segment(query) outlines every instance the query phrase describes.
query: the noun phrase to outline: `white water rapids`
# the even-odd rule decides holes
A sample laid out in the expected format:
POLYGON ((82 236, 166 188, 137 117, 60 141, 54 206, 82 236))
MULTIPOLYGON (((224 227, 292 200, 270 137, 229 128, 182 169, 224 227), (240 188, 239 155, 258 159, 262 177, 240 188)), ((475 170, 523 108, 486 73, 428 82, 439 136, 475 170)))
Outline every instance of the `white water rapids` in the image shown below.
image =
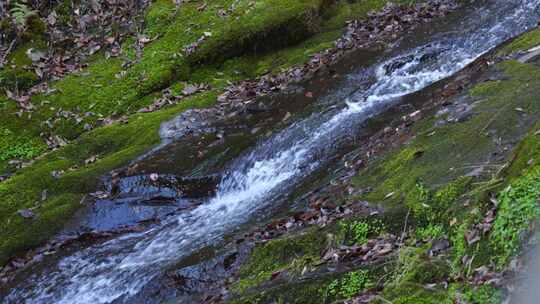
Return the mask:
POLYGON ((207 245, 217 243, 225 233, 246 222, 258 211, 269 206, 273 198, 288 191, 303 178, 322 166, 326 158, 337 148, 335 142, 353 126, 359 124, 368 117, 375 114, 386 104, 398 101, 400 97, 420 90, 429 85, 453 74, 505 40, 518 34, 535 25, 540 19, 540 0, 487 0, 485 7, 462 17, 462 22, 457 24, 449 31, 436 35, 430 43, 410 49, 397 56, 379 63, 371 69, 375 80, 370 86, 348 98, 339 109, 329 110, 323 114, 317 113, 306 119, 296 123, 256 146, 252 151, 235 160, 219 186, 217 195, 192 211, 167 219, 163 224, 148 231, 128 234, 81 250, 61 259, 56 265, 35 273, 10 292, 4 300, 5 303, 50 303, 73 304, 130 303, 130 298, 139 293, 143 287, 180 259, 207 245))

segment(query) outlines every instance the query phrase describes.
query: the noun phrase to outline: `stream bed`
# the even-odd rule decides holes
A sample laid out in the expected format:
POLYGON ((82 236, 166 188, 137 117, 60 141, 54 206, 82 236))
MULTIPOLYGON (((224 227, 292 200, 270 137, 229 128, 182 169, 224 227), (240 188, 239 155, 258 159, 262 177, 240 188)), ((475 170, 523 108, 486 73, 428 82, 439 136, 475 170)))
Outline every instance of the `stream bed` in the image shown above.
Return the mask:
MULTIPOLYGON (((119 191, 124 195, 114 201, 106 200, 96 202, 97 210, 81 217, 80 222, 92 229, 111 229, 116 227, 115 216, 109 221, 101 220, 116 211, 120 215, 130 213, 134 204, 140 210, 131 214, 131 222, 123 220, 122 225, 155 218, 161 219, 143 230, 120 235, 99 243, 73 247, 49 256, 20 273, 5 287, 0 287, 0 297, 7 303, 159 303, 161 295, 147 298, 147 291, 169 270, 177 267, 205 248, 220 246, 231 235, 259 222, 263 223, 276 214, 290 208, 291 195, 315 175, 324 175, 347 150, 350 139, 362 129, 370 119, 399 104, 404 96, 421 91, 454 74, 496 46, 536 25, 540 18, 540 0, 491 0, 464 8, 439 24, 422 29, 424 35, 406 35, 387 52, 355 54, 371 59, 353 61, 356 66, 342 70, 343 78, 327 88, 313 101, 302 98, 288 98, 286 94, 270 97, 265 103, 271 110, 253 112, 248 118, 233 122, 238 128, 227 126, 215 127, 205 136, 188 139, 194 144, 187 148, 181 137, 141 161, 141 172, 156 172, 122 179, 119 191), (202 156, 198 166, 174 165, 186 161, 181 158, 199 154, 200 149, 215 150, 214 159, 202 156), (163 183, 159 188, 154 185, 157 179, 163 183), (288 104, 290 108, 283 110, 282 104, 288 104), (223 145, 237 148, 223 149, 223 145)), ((163 133, 172 134, 165 123, 163 133)))

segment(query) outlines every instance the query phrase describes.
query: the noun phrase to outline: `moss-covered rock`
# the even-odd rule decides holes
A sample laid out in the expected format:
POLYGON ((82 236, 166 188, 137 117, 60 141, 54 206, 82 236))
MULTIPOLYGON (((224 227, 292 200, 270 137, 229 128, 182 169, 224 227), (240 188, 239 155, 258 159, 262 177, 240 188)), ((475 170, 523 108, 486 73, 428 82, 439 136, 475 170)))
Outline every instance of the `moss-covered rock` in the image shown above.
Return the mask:
POLYGON ((458 122, 448 122, 445 115, 428 119, 418 124, 414 132, 418 135, 404 147, 388 154, 359 174, 354 183, 359 187, 376 186, 363 198, 374 201, 386 201, 390 204, 401 202, 420 184, 432 189, 434 185, 443 185, 471 172, 476 168, 474 164, 481 164, 489 160, 490 154, 498 149, 498 139, 506 143, 518 140, 524 137, 523 131, 534 126, 540 111, 540 105, 536 100, 535 93, 540 87, 540 70, 534 64, 524 64, 513 61, 506 61, 497 66, 506 75, 506 80, 497 80, 479 84, 469 91, 469 102, 472 108, 469 113, 469 118, 458 122))
POLYGON ((95 191, 102 176, 113 169, 122 166, 160 142, 158 130, 163 121, 171 118, 179 112, 188 108, 206 107, 215 102, 216 96, 211 92, 203 95, 196 96, 176 106, 160 112, 134 115, 127 124, 117 124, 97 129, 82 136, 74 142, 38 160, 32 165, 19 171, 12 177, 0 184, 0 224, 2 236, 0 242, 0 262, 4 263, 12 256, 40 244, 61 228, 81 205, 80 200, 85 194, 95 191), (17 211, 26 208, 34 208, 35 219, 25 219, 18 215, 17 211), (91 164, 85 164, 85 159, 99 154, 99 160, 91 164), (66 172, 59 178, 53 177, 53 171, 66 172), (41 194, 46 189, 48 194, 46 201, 41 201, 41 194))
POLYGON ((314 228, 298 235, 276 239, 260 245, 256 246, 253 250, 248 259, 242 267, 239 273, 240 277, 239 281, 234 289, 238 292, 244 292, 246 289, 254 287, 267 280, 271 277, 273 273, 283 270, 293 270, 301 265, 312 263, 313 264, 319 261, 322 253, 327 244, 327 239, 325 234, 314 228))

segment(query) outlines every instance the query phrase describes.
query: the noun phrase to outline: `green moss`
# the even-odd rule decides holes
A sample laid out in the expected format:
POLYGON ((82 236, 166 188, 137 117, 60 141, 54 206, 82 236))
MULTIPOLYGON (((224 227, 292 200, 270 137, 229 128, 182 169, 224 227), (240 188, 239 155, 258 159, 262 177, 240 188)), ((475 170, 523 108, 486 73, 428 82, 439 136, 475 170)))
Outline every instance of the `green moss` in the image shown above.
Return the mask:
POLYGON ((466 240, 466 234, 471 224, 471 219, 466 217, 464 221, 453 229, 450 237, 450 241, 452 245, 452 273, 457 274, 461 272, 462 260, 467 254, 469 249, 468 244, 466 240))
POLYGON ((407 195, 420 184, 429 189, 437 185, 443 185, 474 170, 477 165, 483 163, 490 152, 496 149, 496 142, 492 139, 495 135, 503 141, 508 141, 523 137, 523 131, 532 127, 536 122, 534 117, 540 114, 540 105, 536 100, 535 92, 540 89, 540 69, 531 64, 522 64, 516 61, 506 61, 497 66, 506 76, 505 80, 492 81, 476 85, 470 92, 471 103, 477 101, 469 119, 461 122, 437 125, 444 118, 427 120, 417 126, 414 132, 419 134, 402 149, 388 153, 386 157, 375 160, 373 164, 358 174, 353 183, 360 188, 373 187, 373 191, 362 198, 373 201, 385 201, 388 205, 400 203, 407 199, 407 195), (528 113, 525 117, 516 108, 528 113))
POLYGON ((338 227, 336 235, 336 241, 341 244, 348 245, 361 245, 368 241, 369 237, 377 237, 386 230, 385 224, 381 220, 377 218, 367 218, 365 219, 348 219, 342 220, 338 222, 338 227))
POLYGON ((379 301, 375 303, 388 303, 389 300, 394 304, 431 304, 435 303, 448 304, 454 304, 448 298, 446 293, 443 291, 436 291, 425 289, 421 287, 415 286, 410 286, 404 287, 394 290, 382 296, 385 301, 379 301))
POLYGON ((261 304, 280 303, 303 304, 310 304, 325 303, 324 292, 325 288, 333 278, 319 278, 308 281, 294 281, 276 286, 259 292, 231 299, 228 303, 233 304, 261 304))
POLYGON ((499 54, 502 55, 513 53, 521 51, 526 51, 536 46, 540 45, 540 29, 535 29, 519 37, 514 40, 500 51, 499 54))
POLYGON ((430 261, 426 254, 426 249, 405 247, 401 249, 397 267, 391 282, 385 283, 385 288, 381 297, 384 301, 379 300, 375 303, 400 303, 404 304, 429 303, 443 303, 447 304, 460 303, 483 304, 496 303, 500 303, 501 299, 501 292, 495 288, 487 285, 476 286, 472 286, 466 283, 452 283, 448 288, 438 285, 428 288, 424 286, 429 283, 436 283, 448 280, 449 269, 444 261, 430 261))
POLYGON ((174 20, 175 10, 176 12, 176 7, 173 1, 167 0, 159 0, 152 3, 145 15, 145 33, 151 37, 160 33, 161 30, 174 20))
MULTIPOLYGON (((404 247, 400 249, 399 254, 392 271, 391 276, 386 279, 382 298, 393 303, 407 303, 411 304, 416 303, 452 303, 446 301, 448 297, 447 293, 443 290, 422 288, 424 285, 438 282, 445 279, 448 275, 448 266, 444 262, 431 257, 428 255, 429 244, 419 247, 404 247)), ((384 303, 380 301, 376 303, 384 303)))
POLYGON ((384 301, 379 301, 375 303, 388 303, 388 300, 395 304, 431 304, 435 303, 448 304, 460 303, 477 304, 496 304, 501 303, 502 299, 501 292, 493 287, 485 285, 476 287, 465 284, 451 284, 447 290, 441 288, 433 290, 433 289, 422 288, 421 286, 409 286, 394 290, 383 295, 384 301))
POLYGON ((516 254, 523 241, 523 233, 526 232, 530 225, 539 215, 538 199, 540 199, 540 166, 536 166, 526 174, 515 181, 508 187, 501 192, 498 197, 499 203, 498 214, 493 226, 493 230, 490 237, 491 246, 498 253, 495 260, 499 266, 504 266, 512 256, 516 254))
POLYGON ((418 183, 415 186, 405 197, 405 205, 410 208, 419 224, 426 224, 430 225, 434 223, 440 222, 448 217, 448 215, 459 201, 459 199, 467 190, 472 178, 468 177, 459 177, 454 181, 449 183, 435 192, 428 189, 422 184, 418 183))
POLYGON ((30 67, 32 63, 31 59, 29 58, 27 54, 30 50, 37 51, 41 49, 45 49, 46 45, 41 39, 37 39, 25 43, 17 47, 8 57, 6 66, 0 70, 0 88, 7 89, 14 91, 28 89, 34 85, 39 81, 39 77, 35 73, 30 67))
POLYGON ((408 246, 418 246, 417 239, 428 241, 447 236, 451 245, 447 252, 443 252, 440 260, 429 256, 426 252, 431 244, 417 248, 402 247, 391 279, 386 282, 380 303, 453 303, 457 301, 471 303, 500 303, 500 292, 488 286, 474 287, 464 284, 458 284, 447 290, 441 288, 427 289, 420 286, 470 276, 471 269, 495 263, 501 268, 506 266, 510 258, 517 253, 532 222, 538 218, 538 203, 540 187, 538 160, 540 148, 538 138, 540 108, 534 93, 540 89, 540 69, 533 65, 510 60, 499 64, 490 72, 496 74, 502 71, 501 79, 475 85, 468 92, 468 102, 475 105, 467 121, 440 124, 444 116, 425 119, 412 128, 415 136, 403 146, 374 161, 354 179, 355 186, 363 188, 372 187, 373 191, 361 197, 376 202, 384 202, 391 207, 406 206, 411 212, 411 231, 416 238, 409 241, 408 246), (493 169, 485 168, 488 172, 478 177, 467 177, 468 173, 487 161, 485 157, 497 149, 496 141, 509 142, 521 142, 514 150, 505 154, 507 164, 493 165, 493 169), (497 199, 499 203, 496 218, 490 234, 480 234, 474 245, 469 245, 466 236, 485 220, 487 212, 493 208, 488 193, 499 192, 497 199))
POLYGON ((528 169, 532 165, 536 165, 540 164, 540 123, 538 123, 520 143, 518 147, 514 152, 512 161, 509 167, 505 170, 505 174, 509 176, 510 178, 514 178, 522 175, 524 171, 528 169))
POLYGON ((426 227, 420 227, 416 229, 416 237, 421 240, 434 240, 443 236, 445 232, 445 228, 441 225, 429 223, 426 227))
POLYGON ((37 141, 32 138, 17 137, 13 136, 13 132, 6 128, 0 127, 0 162, 5 161, 11 159, 24 159, 26 160, 31 159, 41 154, 47 148, 42 141, 37 141))
POLYGON ((482 304, 498 304, 502 302, 502 295, 501 291, 491 286, 487 285, 483 285, 475 287, 464 284, 451 284, 448 292, 451 298, 459 303, 482 304))
POLYGON ((319 260, 323 249, 327 242, 325 234, 321 233, 317 228, 313 228, 299 235, 276 239, 255 247, 248 260, 242 267, 240 271, 240 279, 235 289, 237 292, 243 292, 247 289, 255 286, 269 279, 274 272, 288 268, 295 270, 306 265, 306 263, 313 263, 319 260))
MULTIPOLYGON (((159 90, 179 80, 189 80, 194 83, 207 83, 221 89, 231 82, 256 77, 304 62, 310 55, 329 47, 341 33, 337 28, 343 26, 348 18, 365 16, 368 10, 382 6, 387 0, 368 1, 360 6, 353 3, 341 2, 329 6, 328 2, 320 0, 286 1, 267 0, 258 2, 225 0, 215 1, 201 10, 203 2, 184 3, 177 8, 170 0, 154 1, 146 12, 144 34, 156 40, 145 46, 141 57, 137 59, 134 47, 135 40, 128 38, 122 46, 123 54, 131 62, 124 66, 124 57, 107 59, 101 54, 93 56, 88 62, 90 67, 81 73, 68 76, 52 85, 54 94, 33 96, 32 103, 38 106, 30 121, 9 123, 27 125, 31 121, 34 136, 37 141, 40 131, 40 124, 54 115, 58 109, 80 113, 92 112, 96 115, 85 117, 83 123, 62 119, 54 125, 50 132, 67 139, 74 139, 84 131, 83 127, 86 123, 93 124, 102 116, 130 114, 151 103, 159 94, 159 90), (194 53, 186 56, 183 48, 201 38, 205 33, 211 33, 194 53), (299 44, 274 52, 261 53, 268 46, 279 48, 301 40, 319 31, 317 35, 299 44), (267 41, 281 41, 277 46, 267 41), (222 11, 228 12, 224 18, 219 15, 222 11), (200 66, 198 62, 215 62, 200 66), (325 18, 320 18, 323 6, 325 18), (228 59, 236 54, 242 56, 228 59)), ((26 88, 35 83, 37 79, 33 71, 18 70, 0 75, 6 85, 26 88)), ((71 5, 68 0, 57 5, 59 10, 65 10, 68 17, 71 5)), ((16 52, 26 60, 26 47, 19 47, 16 52)), ((18 120, 4 112, 0 112, 0 119, 18 120)), ((35 42, 28 47, 35 47, 35 42)))
POLYGON ((327 287, 325 291, 326 298, 331 297, 336 297, 344 299, 349 299, 366 289, 373 287, 374 284, 371 277, 367 270, 357 270, 348 273, 341 278, 332 281, 327 287))

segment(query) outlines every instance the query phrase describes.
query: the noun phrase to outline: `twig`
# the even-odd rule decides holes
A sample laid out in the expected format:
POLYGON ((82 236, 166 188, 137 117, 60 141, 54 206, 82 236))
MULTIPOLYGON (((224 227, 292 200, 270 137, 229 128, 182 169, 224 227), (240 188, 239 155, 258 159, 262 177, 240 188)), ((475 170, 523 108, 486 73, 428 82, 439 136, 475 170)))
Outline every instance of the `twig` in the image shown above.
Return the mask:
POLYGON ((16 38, 14 38, 11 42, 8 48, 0 60, 0 67, 3 67, 5 63, 5 61, 8 55, 10 54, 13 47, 16 41, 16 38))
POLYGON ((493 122, 502 112, 502 111, 506 109, 510 104, 508 104, 504 106, 499 110, 498 110, 486 124, 479 132, 479 134, 482 134, 493 122))
POLYGON ((379 295, 376 295, 376 298, 384 302, 389 304, 393 304, 394 303, 390 301, 379 295))
POLYGON ((409 207, 405 220, 404 227, 402 233, 400 237, 400 244, 399 248, 401 248, 406 231, 408 223, 408 221, 410 213, 410 209, 409 207))

